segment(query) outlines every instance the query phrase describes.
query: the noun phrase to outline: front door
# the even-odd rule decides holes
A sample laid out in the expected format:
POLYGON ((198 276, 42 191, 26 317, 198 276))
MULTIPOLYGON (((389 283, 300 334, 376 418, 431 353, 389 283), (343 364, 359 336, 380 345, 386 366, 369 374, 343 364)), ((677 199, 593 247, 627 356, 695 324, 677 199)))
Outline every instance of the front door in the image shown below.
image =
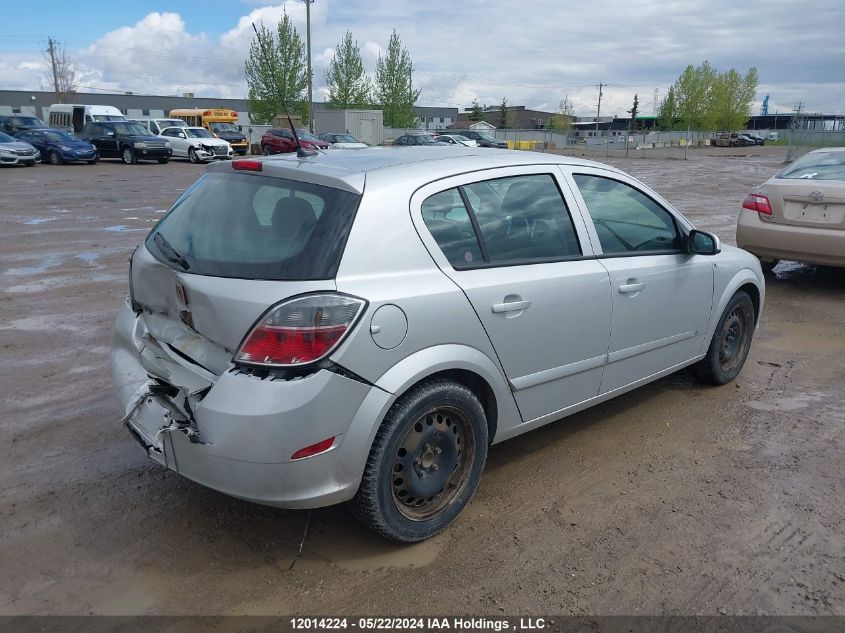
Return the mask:
POLYGON ((611 306, 609 276, 603 266, 592 257, 582 217, 570 213, 561 192, 558 179, 548 167, 505 168, 478 180, 478 173, 455 178, 423 189, 415 198, 419 214, 420 232, 440 267, 463 289, 493 345, 525 422, 551 416, 598 394, 610 334, 611 306))
POLYGON ((574 173, 573 178, 593 225, 594 233, 602 252, 598 260, 609 272, 613 309, 613 319, 607 364, 601 386, 601 393, 609 392, 690 360, 700 353, 711 313, 714 277, 713 260, 707 256, 687 254, 685 247, 685 238, 679 218, 637 186, 618 175, 596 170, 586 173, 574 173))

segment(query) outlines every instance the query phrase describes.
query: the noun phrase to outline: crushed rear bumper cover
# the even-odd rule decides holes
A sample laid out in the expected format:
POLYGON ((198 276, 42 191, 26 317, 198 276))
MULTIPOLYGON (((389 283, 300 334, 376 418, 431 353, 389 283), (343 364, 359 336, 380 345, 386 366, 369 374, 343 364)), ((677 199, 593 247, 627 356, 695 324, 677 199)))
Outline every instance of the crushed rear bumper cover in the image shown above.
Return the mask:
MULTIPOLYGON (((147 341, 139 334, 140 320, 127 304, 119 313, 112 348, 112 369, 126 417, 121 421, 154 461, 198 483, 232 496, 267 505, 294 508, 322 507, 350 499, 356 493, 375 430, 392 401, 392 395, 378 388, 331 371, 321 370, 295 381, 264 378, 230 370, 216 377, 209 387, 201 390, 202 380, 192 386, 168 384, 167 376, 151 375, 142 362, 142 355, 151 353, 147 341), (336 441, 330 450, 304 459, 290 460, 295 451, 332 436, 336 441)), ((158 358, 159 365, 176 362, 172 376, 183 374, 189 363, 175 356, 167 359, 158 358)))

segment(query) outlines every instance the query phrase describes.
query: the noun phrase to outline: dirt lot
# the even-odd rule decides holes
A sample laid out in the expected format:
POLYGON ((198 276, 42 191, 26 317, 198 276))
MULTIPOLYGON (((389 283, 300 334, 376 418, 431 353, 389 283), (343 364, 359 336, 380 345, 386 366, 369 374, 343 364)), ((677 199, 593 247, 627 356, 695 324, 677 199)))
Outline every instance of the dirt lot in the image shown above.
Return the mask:
MULTIPOLYGON (((845 614, 845 305, 845 271, 783 263, 769 280, 765 315, 747 364, 737 383, 715 389, 701 388, 684 371, 593 409, 493 448, 476 498, 451 530, 412 548, 387 545, 358 526, 343 506, 313 512, 302 558, 290 569, 308 514, 256 506, 207 490, 153 464, 115 422, 121 415, 110 381, 109 346, 113 316, 126 291, 127 257, 163 211, 203 170, 187 163, 124 165, 106 160, 98 165, 2 169, 0 211, 0 394, 2 398, 0 492, 0 614, 275 614, 296 613, 653 614, 845 614)), ((690 160, 609 159, 660 191, 694 222, 732 244, 735 219, 744 194, 779 168, 783 147, 738 151, 690 150, 690 160)))

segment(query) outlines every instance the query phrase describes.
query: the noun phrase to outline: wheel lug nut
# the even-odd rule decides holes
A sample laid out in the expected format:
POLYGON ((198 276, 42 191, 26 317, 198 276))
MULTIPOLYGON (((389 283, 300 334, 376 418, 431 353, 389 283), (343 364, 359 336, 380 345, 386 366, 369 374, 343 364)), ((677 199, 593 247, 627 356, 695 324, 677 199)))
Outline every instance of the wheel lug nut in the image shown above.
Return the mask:
POLYGON ((440 447, 436 447, 434 452, 437 454, 441 454, 442 453, 442 449, 440 447))
POLYGON ((436 470, 440 469, 439 468, 438 464, 434 463, 432 466, 432 469, 436 471, 436 470))

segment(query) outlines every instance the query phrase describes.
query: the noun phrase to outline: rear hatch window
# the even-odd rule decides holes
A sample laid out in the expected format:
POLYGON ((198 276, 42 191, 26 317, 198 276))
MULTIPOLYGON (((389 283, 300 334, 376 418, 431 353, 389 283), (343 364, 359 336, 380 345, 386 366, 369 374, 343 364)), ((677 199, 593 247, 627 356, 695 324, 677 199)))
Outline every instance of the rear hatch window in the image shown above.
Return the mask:
POLYGON ((220 277, 269 280, 308 280, 334 278, 360 199, 359 195, 329 187, 296 181, 250 174, 211 173, 205 175, 186 191, 148 236, 145 246, 159 261, 181 272, 220 277))

